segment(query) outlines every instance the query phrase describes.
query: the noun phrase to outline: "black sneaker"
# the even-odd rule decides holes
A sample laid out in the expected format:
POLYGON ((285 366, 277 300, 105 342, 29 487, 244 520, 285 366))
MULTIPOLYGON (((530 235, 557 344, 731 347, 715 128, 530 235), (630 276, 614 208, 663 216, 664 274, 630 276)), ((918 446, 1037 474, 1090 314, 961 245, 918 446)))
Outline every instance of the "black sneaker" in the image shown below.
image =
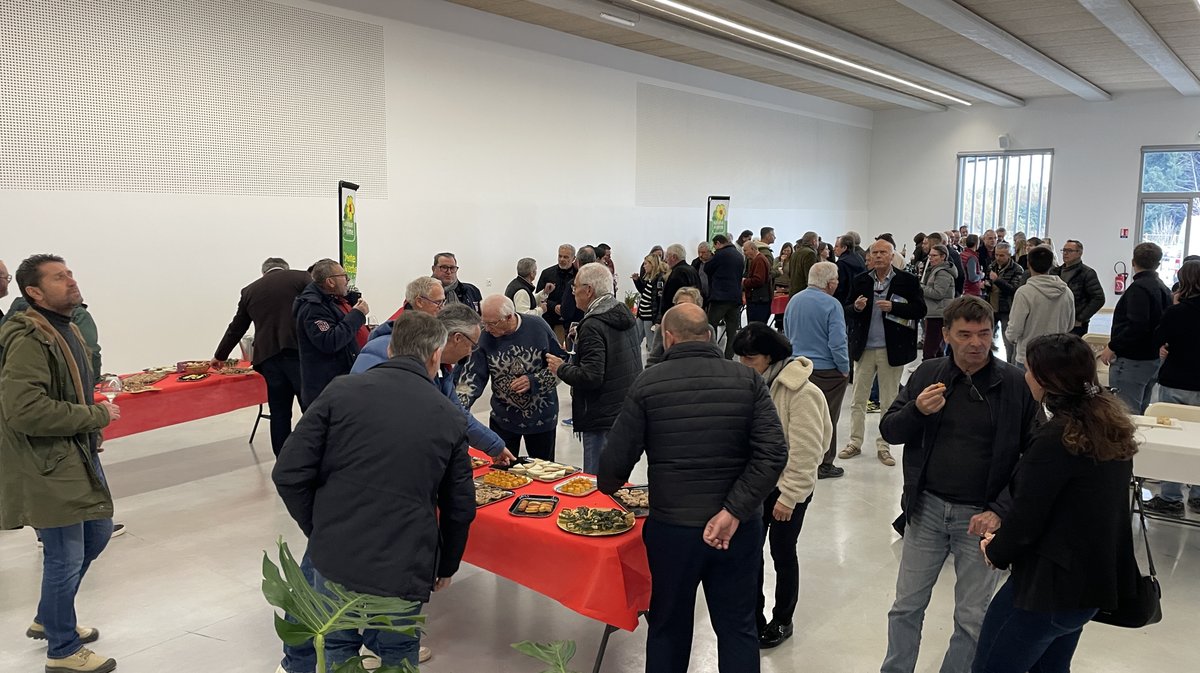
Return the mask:
POLYGON ((833 465, 820 464, 818 468, 817 473, 818 479, 836 478, 844 476, 844 469, 833 465))
POLYGON ((1164 499, 1160 496, 1156 496, 1149 500, 1142 503, 1143 508, 1147 511, 1165 515, 1176 516, 1183 516, 1184 512, 1184 503, 1181 501, 1169 501, 1164 499))
POLYGON ((776 647, 781 644, 793 634, 794 627, 792 623, 786 624, 778 624, 772 621, 763 632, 759 639, 760 649, 768 649, 776 647))

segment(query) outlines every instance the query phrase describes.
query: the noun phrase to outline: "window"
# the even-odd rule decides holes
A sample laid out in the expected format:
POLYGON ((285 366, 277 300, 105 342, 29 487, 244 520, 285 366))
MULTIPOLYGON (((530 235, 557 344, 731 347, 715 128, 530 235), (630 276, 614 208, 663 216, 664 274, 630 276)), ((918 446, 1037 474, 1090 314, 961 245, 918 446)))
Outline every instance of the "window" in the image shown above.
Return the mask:
POLYGON ((1050 192, 1050 181, 1053 150, 1032 150, 1030 151, 963 154, 958 155, 958 183, 956 205, 956 227, 966 226, 970 232, 980 234, 989 229, 1006 228, 1010 239, 1015 232, 1024 232, 1026 236, 1044 238, 1047 233, 1050 192))
POLYGON ((1158 274, 1166 284, 1172 284, 1185 256, 1200 253, 1200 242, 1190 229, 1194 218, 1200 210, 1200 146, 1180 147, 1143 147, 1142 152, 1140 191, 1136 228, 1138 242, 1153 242, 1162 247, 1164 254, 1158 274))

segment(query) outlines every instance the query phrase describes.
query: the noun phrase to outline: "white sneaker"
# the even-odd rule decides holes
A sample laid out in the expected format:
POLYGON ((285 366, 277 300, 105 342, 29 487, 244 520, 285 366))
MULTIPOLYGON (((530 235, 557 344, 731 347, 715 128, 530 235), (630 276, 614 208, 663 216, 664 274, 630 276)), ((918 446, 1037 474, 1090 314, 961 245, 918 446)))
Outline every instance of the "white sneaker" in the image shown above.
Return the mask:
POLYGON ((429 661, 432 657, 432 652, 429 647, 421 646, 419 649, 419 663, 425 663, 429 661))
POLYGON ((111 537, 117 537, 122 535, 126 533, 126 528, 124 524, 120 523, 116 523, 113 527, 113 531, 111 537))

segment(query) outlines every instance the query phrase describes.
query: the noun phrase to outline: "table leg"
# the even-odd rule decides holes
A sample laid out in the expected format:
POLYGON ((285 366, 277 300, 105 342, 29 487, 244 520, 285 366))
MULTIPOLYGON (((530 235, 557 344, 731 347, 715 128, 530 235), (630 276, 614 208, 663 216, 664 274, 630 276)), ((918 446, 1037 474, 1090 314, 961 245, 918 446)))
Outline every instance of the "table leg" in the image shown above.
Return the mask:
POLYGON ((252 444, 261 420, 265 419, 269 421, 271 415, 263 413, 264 405, 260 403, 258 406, 258 414, 255 420, 248 443, 252 444))
MULTIPOLYGON (((604 628, 602 639, 599 646, 592 671, 592 673, 599 673, 607 646, 611 634, 619 630, 618 627, 606 624, 604 628)), ((645 610, 638 613, 640 617, 646 615, 645 610)))

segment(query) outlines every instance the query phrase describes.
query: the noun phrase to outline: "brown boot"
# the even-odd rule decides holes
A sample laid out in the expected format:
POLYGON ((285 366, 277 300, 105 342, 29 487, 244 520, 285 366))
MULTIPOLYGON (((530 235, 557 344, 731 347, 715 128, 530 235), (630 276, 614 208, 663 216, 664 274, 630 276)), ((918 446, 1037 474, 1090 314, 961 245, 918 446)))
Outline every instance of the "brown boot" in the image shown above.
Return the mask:
MULTIPOLYGON (((80 639, 83 644, 88 644, 97 641, 100 635, 98 629, 90 627, 77 626, 76 631, 80 639)), ((33 622, 27 630, 26 637, 37 640, 46 640, 47 636, 43 625, 33 622)))
POLYGON ((102 657, 85 647, 68 657, 57 659, 48 658, 45 668, 46 673, 109 673, 117 667, 114 659, 102 657))

